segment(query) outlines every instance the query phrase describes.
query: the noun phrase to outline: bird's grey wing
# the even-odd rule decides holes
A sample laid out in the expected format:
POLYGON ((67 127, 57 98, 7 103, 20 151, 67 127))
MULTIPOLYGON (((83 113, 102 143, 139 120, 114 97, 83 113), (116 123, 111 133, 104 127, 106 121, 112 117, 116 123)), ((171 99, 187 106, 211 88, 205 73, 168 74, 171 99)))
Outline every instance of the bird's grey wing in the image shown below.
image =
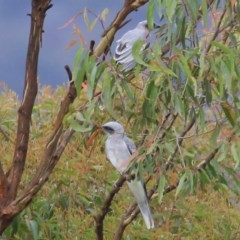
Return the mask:
POLYGON ((116 43, 117 43, 117 47, 116 47, 114 59, 121 64, 126 63, 127 56, 128 58, 129 56, 131 61, 133 59, 132 54, 132 48, 135 42, 139 39, 141 39, 141 37, 140 32, 137 32, 136 29, 134 29, 124 34, 116 43))
POLYGON ((114 58, 115 61, 121 64, 125 63, 127 58, 130 57, 130 59, 133 59, 132 54, 132 48, 131 44, 130 44, 127 42, 120 42, 117 46, 115 53, 114 58))
POLYGON ((136 150, 136 146, 132 139, 131 139, 126 136, 124 136, 124 141, 126 144, 130 154, 132 155, 136 150))

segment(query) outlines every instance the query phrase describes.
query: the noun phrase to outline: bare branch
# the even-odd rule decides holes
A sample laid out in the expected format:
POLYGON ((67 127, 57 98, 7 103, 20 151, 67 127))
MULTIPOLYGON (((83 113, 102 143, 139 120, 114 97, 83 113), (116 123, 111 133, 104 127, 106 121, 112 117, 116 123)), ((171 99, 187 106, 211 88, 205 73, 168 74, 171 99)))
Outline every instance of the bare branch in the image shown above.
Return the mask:
POLYGON ((169 157, 165 165, 165 170, 168 170, 171 166, 172 168, 173 160, 174 158, 179 149, 179 146, 181 146, 184 139, 184 137, 191 129, 194 125, 196 120, 196 118, 193 118, 182 132, 179 137, 177 141, 178 143, 175 148, 173 152, 169 157))
POLYGON ((11 169, 9 170, 8 179, 9 184, 8 199, 9 201, 13 200, 16 196, 18 187, 21 180, 22 175, 24 168, 27 154, 29 138, 30 127, 32 110, 37 93, 38 89, 37 76, 38 61, 39 51, 41 44, 43 28, 43 24, 45 17, 46 11, 51 7, 50 0, 45 0, 41 1, 33 0, 32 2, 31 25, 27 56, 26 65, 25 85, 24 90, 24 94, 22 102, 20 107, 18 111, 18 122, 16 142, 12 165, 11 169))

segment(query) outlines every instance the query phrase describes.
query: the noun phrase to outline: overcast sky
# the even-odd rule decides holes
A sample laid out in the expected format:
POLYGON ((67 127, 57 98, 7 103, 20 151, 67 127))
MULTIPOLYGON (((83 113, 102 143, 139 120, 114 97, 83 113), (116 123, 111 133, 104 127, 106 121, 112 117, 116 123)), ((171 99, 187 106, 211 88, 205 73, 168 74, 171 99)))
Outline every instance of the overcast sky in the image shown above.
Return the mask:
MULTIPOLYGON (((117 12, 123 4, 124 0, 57 0, 52 2, 53 6, 47 13, 44 26, 43 42, 43 46, 40 53, 39 66, 38 72, 40 81, 40 85, 48 85, 55 86, 67 83, 67 76, 64 67, 66 64, 72 66, 74 55, 76 51, 76 47, 69 49, 66 48, 70 41, 77 37, 73 34, 73 24, 65 28, 60 28, 70 19, 86 7, 98 14, 108 7, 109 11, 105 25, 107 28, 117 12)), ((0 10, 0 27, 1 31, 0 38, 0 80, 6 82, 9 87, 15 91, 21 96, 24 79, 25 62, 30 25, 30 19, 27 15, 31 10, 31 1, 26 1, 7 0, 9 1, 0 0, 1 7, 0 10)), ((128 18, 133 20, 130 23, 118 32, 115 39, 119 38, 124 32, 135 27, 139 21, 146 19, 146 5, 138 11, 131 14, 128 18)), ((102 30, 99 23, 93 32, 88 32, 81 16, 74 23, 82 30, 85 37, 88 42, 93 39, 99 42, 102 30)))

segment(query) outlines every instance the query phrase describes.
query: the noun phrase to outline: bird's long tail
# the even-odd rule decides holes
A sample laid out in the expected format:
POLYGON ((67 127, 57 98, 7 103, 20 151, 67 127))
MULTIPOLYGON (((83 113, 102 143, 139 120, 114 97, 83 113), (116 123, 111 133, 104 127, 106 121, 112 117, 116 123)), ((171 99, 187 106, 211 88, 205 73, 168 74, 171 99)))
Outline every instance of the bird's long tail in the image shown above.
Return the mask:
POLYGON ((146 225, 148 229, 154 228, 154 222, 149 206, 148 201, 144 187, 142 182, 138 180, 132 180, 128 182, 127 182, 129 187, 135 198, 138 204, 139 208, 141 212, 146 225))

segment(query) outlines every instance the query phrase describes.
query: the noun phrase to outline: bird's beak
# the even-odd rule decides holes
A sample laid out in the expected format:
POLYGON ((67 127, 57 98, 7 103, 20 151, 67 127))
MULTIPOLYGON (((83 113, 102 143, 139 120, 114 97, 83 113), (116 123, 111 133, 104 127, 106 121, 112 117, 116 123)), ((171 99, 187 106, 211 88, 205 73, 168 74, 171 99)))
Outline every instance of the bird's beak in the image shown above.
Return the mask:
POLYGON ((86 146, 89 147, 93 145, 93 143, 98 135, 99 135, 99 133, 103 131, 102 127, 97 127, 92 133, 88 139, 86 143, 86 146))

